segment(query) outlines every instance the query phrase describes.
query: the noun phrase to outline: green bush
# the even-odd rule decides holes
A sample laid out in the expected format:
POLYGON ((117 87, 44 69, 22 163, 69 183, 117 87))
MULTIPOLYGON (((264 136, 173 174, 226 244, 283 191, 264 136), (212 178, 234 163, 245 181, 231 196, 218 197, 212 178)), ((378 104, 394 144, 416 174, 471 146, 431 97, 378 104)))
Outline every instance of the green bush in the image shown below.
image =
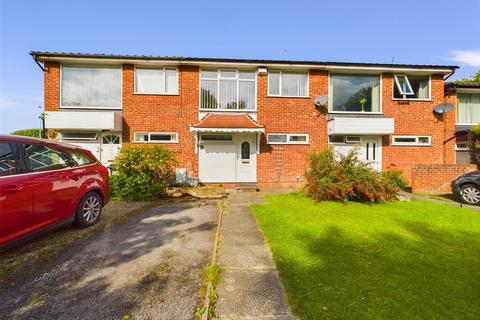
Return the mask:
POLYGON ((174 169, 176 164, 175 154, 162 146, 124 146, 115 161, 117 173, 110 177, 110 185, 112 196, 127 200, 143 200, 152 199, 159 196, 169 184, 173 182, 175 177, 174 169))
POLYGON ((31 128, 33 129, 27 129, 17 130, 11 133, 13 135, 24 136, 38 138, 40 137, 40 130, 36 128, 31 128))
POLYGON ((382 172, 382 175, 385 180, 385 183, 391 184, 397 188, 401 189, 405 189, 408 185, 408 183, 404 176, 403 177, 403 172, 399 169, 391 169, 382 172))
POLYGON ((332 146, 318 152, 314 152, 309 155, 309 168, 305 175, 307 179, 306 190, 307 194, 318 201, 329 200, 340 201, 344 202, 350 200, 364 202, 376 202, 382 200, 388 201, 394 199, 396 194, 400 189, 400 184, 405 182, 398 170, 385 172, 387 173, 382 174, 369 167, 369 165, 359 160, 356 151, 352 151, 345 156, 341 155, 336 155, 332 146))

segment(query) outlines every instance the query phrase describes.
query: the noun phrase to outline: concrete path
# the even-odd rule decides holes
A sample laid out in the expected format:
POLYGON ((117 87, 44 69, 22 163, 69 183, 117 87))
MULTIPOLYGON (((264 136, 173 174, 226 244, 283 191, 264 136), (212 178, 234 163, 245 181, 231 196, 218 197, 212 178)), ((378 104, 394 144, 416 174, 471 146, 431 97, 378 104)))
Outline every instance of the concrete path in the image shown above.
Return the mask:
POLYGON ((266 202, 262 193, 244 192, 244 193, 232 193, 226 202, 222 227, 223 243, 220 248, 219 261, 223 269, 222 280, 218 288, 218 299, 215 312, 220 319, 299 319, 291 314, 282 283, 271 254, 257 225, 250 208, 251 203, 266 202))

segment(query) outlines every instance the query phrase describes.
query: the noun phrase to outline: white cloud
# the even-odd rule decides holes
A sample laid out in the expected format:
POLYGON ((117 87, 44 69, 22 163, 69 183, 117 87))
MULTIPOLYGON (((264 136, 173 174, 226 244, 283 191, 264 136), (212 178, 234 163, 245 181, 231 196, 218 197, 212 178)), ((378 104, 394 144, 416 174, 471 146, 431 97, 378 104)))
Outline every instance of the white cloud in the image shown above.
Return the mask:
POLYGON ((467 65, 476 67, 480 68, 480 50, 451 50, 451 55, 450 59, 454 61, 458 62, 464 65, 467 65))

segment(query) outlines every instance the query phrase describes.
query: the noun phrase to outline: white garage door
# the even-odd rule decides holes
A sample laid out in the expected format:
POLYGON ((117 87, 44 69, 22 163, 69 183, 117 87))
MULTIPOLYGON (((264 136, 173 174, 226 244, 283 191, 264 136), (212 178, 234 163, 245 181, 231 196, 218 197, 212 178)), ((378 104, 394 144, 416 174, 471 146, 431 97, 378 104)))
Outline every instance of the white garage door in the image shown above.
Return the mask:
POLYGON ((236 150, 236 145, 232 142, 216 142, 212 143, 206 143, 200 147, 199 154, 199 177, 201 182, 235 182, 236 150))

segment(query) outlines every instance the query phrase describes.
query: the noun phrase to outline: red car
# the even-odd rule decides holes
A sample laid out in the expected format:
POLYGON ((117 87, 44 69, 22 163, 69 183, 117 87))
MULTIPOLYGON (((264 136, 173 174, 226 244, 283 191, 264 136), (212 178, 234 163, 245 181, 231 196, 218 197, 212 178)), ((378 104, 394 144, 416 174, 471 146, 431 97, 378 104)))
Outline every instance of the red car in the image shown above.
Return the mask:
POLYGON ((44 232, 68 223, 74 222, 81 227, 88 227, 95 224, 99 220, 102 208, 109 200, 110 195, 108 181, 109 172, 89 151, 75 146, 39 139, 16 136, 0 135, 0 251, 10 247, 18 241, 28 238, 40 232, 44 232))

